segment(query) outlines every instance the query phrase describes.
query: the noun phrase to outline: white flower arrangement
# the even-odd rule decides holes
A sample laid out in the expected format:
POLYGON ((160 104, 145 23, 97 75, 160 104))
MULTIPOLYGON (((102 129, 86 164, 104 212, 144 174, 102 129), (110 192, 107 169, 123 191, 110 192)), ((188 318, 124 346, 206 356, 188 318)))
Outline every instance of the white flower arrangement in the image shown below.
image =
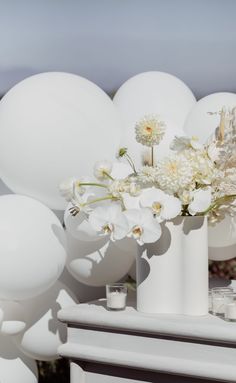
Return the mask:
POLYGON ((91 226, 99 236, 110 236, 111 240, 119 240, 125 237, 135 238, 140 245, 157 241, 161 235, 161 222, 173 219, 180 215, 185 216, 208 215, 210 221, 214 223, 220 220, 227 214, 235 214, 236 206, 235 202, 236 194, 236 108, 226 110, 224 107, 220 113, 220 121, 219 126, 205 145, 200 144, 196 137, 176 137, 171 144, 172 155, 159 161, 154 166, 154 146, 159 144, 164 137, 166 125, 158 116, 146 116, 135 125, 136 141, 150 148, 150 165, 143 166, 140 170, 136 170, 135 166, 128 153, 126 148, 120 148, 118 157, 127 160, 130 166, 130 175, 122 179, 113 179, 112 174, 112 163, 108 161, 97 162, 94 167, 94 180, 70 178, 60 185, 60 191, 63 197, 72 204, 70 211, 73 216, 83 213, 91 226))

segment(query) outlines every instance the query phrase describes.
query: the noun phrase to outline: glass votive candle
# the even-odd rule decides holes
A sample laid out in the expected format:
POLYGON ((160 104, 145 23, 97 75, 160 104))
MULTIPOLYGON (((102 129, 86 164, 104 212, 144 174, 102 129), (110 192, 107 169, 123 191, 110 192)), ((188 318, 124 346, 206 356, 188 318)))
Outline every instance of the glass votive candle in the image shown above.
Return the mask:
POLYGON ((208 295, 208 310, 211 314, 212 310, 212 292, 213 291, 209 290, 208 295))
POLYGON ((106 286, 107 309, 117 311, 120 310, 124 310, 126 306, 127 292, 127 287, 122 283, 113 283, 115 284, 110 284, 106 285, 106 286))
POLYGON ((224 316, 225 312, 225 304, 228 303, 228 298, 227 298, 229 294, 233 293, 233 288, 229 287, 214 287, 216 288, 212 288, 212 311, 213 315, 222 316, 224 316))
POLYGON ((227 321, 231 321, 236 322, 236 293, 229 293, 227 296, 227 301, 225 304, 225 312, 224 316, 227 321))

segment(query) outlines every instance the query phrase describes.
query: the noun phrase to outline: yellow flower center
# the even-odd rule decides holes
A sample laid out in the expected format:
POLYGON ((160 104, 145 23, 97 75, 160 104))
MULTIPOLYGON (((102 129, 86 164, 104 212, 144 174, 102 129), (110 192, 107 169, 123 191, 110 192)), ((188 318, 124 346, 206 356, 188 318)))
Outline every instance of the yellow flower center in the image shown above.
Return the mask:
POLYGON ((102 231, 106 234, 110 234, 113 230, 113 229, 112 225, 107 223, 108 224, 106 224, 102 227, 102 231))
POLYGON ((162 206, 159 202, 153 202, 152 207, 152 209, 155 214, 159 214, 161 210, 162 206))
POLYGON ((145 130, 148 135, 151 135, 153 131, 152 127, 148 126, 147 127, 146 125, 145 130))
POLYGON ((133 226, 132 232, 135 239, 140 238, 142 234, 143 231, 141 227, 139 226, 135 226, 134 228, 133 226))

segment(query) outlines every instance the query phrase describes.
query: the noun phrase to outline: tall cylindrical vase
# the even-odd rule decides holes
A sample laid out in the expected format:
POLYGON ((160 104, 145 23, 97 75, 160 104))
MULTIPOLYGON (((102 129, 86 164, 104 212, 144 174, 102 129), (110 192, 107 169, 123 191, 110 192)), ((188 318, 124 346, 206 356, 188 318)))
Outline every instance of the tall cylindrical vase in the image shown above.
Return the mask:
POLYGON ((204 217, 178 217, 173 220, 162 223, 162 233, 161 237, 156 243, 142 245, 138 248, 136 271, 137 269, 137 310, 142 312, 151 313, 173 313, 178 314, 201 315, 207 314, 208 310, 208 253, 207 230, 207 219, 204 217))

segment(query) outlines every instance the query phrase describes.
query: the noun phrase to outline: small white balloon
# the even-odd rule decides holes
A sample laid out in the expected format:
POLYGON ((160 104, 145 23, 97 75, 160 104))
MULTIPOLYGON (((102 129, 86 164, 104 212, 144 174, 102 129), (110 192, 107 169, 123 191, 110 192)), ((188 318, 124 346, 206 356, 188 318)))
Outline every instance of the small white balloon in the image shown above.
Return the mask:
POLYGON ((36 361, 29 358, 20 351, 12 341, 10 337, 1 335, 0 338, 0 383, 38 383, 38 373, 36 361))
POLYGON ((68 234, 68 256, 67 269, 74 277, 74 278, 83 283, 90 286, 103 286, 109 283, 116 282, 126 275, 132 264, 134 259, 134 256, 132 252, 122 250, 113 242, 104 239, 103 243, 99 242, 93 243, 79 241, 68 234))
POLYGON ((9 301, 0 301, 0 309, 1 309, 3 313, 3 317, 2 322, 0 326, 0 333, 4 334, 5 335, 16 335, 23 331, 26 325, 26 319, 24 309, 21 303, 17 302, 9 301))
POLYGON ((22 304, 27 314, 26 329, 23 333, 13 338, 18 347, 28 356, 38 360, 46 361, 53 360, 58 358, 57 350, 60 345, 66 341, 67 329, 67 325, 57 320, 57 312, 61 309, 78 303, 76 296, 63 284, 58 280, 53 287, 45 293, 33 299, 22 302, 22 304))
POLYGON ((66 203, 59 193, 58 186, 62 181, 70 176, 77 175, 82 176, 91 174, 95 162, 100 159, 114 159, 120 137, 120 122, 113 103, 106 93, 96 85, 84 78, 72 74, 56 72, 43 73, 27 78, 12 88, 3 98, 0 103, 0 173, 3 180, 10 189, 16 193, 27 195, 36 198, 53 209, 64 210, 66 203))
POLYGON ((222 247, 209 247, 209 258, 210 260, 219 261, 224 261, 232 259, 236 257, 236 244, 234 244, 234 245, 222 247))
POLYGON ((161 121, 164 121, 166 125, 166 133, 162 141, 156 148, 155 153, 155 158, 160 158, 169 154, 169 146, 175 135, 183 135, 183 125, 186 118, 196 101, 194 96, 190 89, 178 78, 167 73, 154 71, 139 74, 131 78, 122 85, 115 95, 113 101, 122 118, 123 126, 121 142, 121 146, 128 147, 128 151, 130 155, 135 162, 139 167, 144 159, 150 158, 149 152, 146 147, 136 142, 135 137, 135 124, 141 120, 146 115, 158 115, 161 121))
POLYGON ((25 300, 40 294, 52 286, 59 277, 63 270, 66 259, 66 239, 64 230, 60 222, 54 213, 40 202, 28 197, 19 195, 6 195, 0 197, 0 299, 11 300, 25 300))
POLYGON ((209 137, 214 133, 216 129, 219 125, 220 119, 218 112, 220 112, 224 106, 232 108, 236 106, 236 94, 224 92, 211 94, 199 100, 193 107, 186 119, 184 126, 184 130, 186 135, 191 136, 196 136, 199 138, 200 142, 205 143, 209 137), (214 113, 216 114, 209 114, 214 113))
POLYGON ((234 245, 236 245, 236 216, 232 217, 228 215, 226 215, 224 219, 220 222, 216 223, 213 227, 213 225, 208 225, 208 242, 210 247, 226 247, 234 245))

